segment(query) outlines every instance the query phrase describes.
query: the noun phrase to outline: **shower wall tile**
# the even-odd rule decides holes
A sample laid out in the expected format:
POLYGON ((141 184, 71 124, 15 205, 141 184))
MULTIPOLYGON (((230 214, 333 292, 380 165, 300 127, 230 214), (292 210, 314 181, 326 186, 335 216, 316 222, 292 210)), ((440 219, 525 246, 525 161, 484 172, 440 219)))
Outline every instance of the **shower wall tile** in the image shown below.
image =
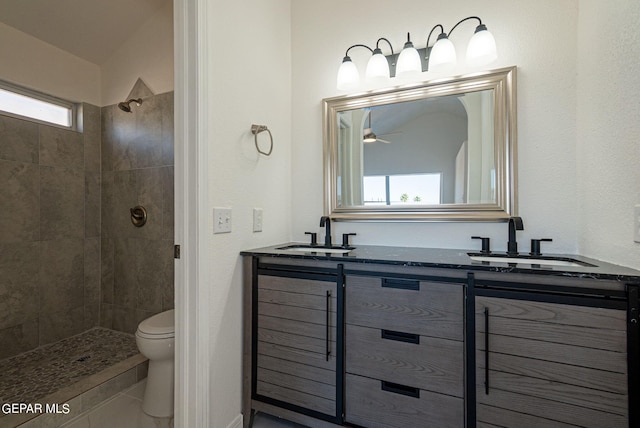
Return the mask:
POLYGON ((154 95, 153 93, 141 78, 138 78, 128 96, 127 95, 127 99, 136 99, 141 98, 145 99, 149 97, 153 97, 154 95))
POLYGON ((108 304, 102 303, 100 307, 100 327, 112 329, 113 327, 113 304, 108 304))
POLYGON ((157 312, 161 312, 163 308, 163 291, 168 285, 173 283, 173 264, 172 251, 173 247, 171 243, 167 241, 160 241, 138 240, 138 251, 137 270, 138 284, 136 309, 157 312))
POLYGON ((114 236, 112 215, 113 205, 112 201, 114 200, 114 171, 103 171, 101 175, 101 220, 100 218, 101 234, 101 238, 110 238, 114 236))
POLYGON ((40 237, 40 176, 39 167, 34 164, 0 160, 0 206, 2 210, 0 217, 0 242, 37 241, 40 237))
POLYGON ((55 342, 67 337, 81 333, 84 329, 84 306, 82 305, 50 314, 44 314, 40 316, 39 333, 39 345, 41 346, 50 343, 55 342))
POLYGON ((174 167, 170 166, 162 168, 162 179, 163 201, 163 210, 162 214, 163 222, 163 232, 162 239, 174 241, 174 224, 175 220, 174 213, 174 167))
MULTIPOLYGON (((165 311, 170 309, 174 309, 175 303, 175 297, 174 282, 172 277, 171 283, 166 285, 163 290, 163 298, 162 296, 163 301, 162 310, 165 311)), ((172 271, 173 273, 173 268, 172 271)))
POLYGON ((133 169, 136 162, 137 151, 135 146, 136 130, 136 114, 124 112, 112 105, 113 126, 111 139, 106 142, 110 144, 111 158, 111 169, 117 171, 128 170, 133 169))
POLYGON ((114 297, 114 243, 113 239, 107 238, 101 238, 101 303, 112 304, 114 297))
POLYGON ((147 211, 147 223, 141 228, 129 227, 127 236, 134 237, 140 239, 146 239, 161 240, 163 233, 163 180, 161 168, 149 168, 135 170, 135 180, 136 184, 135 205, 139 205, 144 206, 147 211))
POLYGON ((100 324, 101 284, 101 184, 100 180, 101 158, 101 109, 85 103, 82 110, 81 133, 0 115, 0 206, 2 210, 0 217, 0 329, 0 359, 79 332, 87 328, 100 324))
POLYGON ((0 329, 4 329, 22 324, 37 317, 38 311, 38 297, 40 248, 38 242, 22 242, 18 243, 0 243, 0 329))
POLYGON ((134 309, 130 307, 124 307, 116 305, 113 305, 113 319, 112 328, 115 330, 131 334, 135 333, 138 325, 142 320, 146 318, 145 314, 139 313, 134 309))
POLYGON ((102 144, 101 247, 101 323, 117 330, 133 333, 140 321, 156 313, 173 307, 174 294, 173 287, 174 266, 173 253, 174 230, 173 147, 173 93, 143 97, 143 105, 133 107, 132 113, 121 112, 116 106, 102 107, 101 112, 102 121, 101 140, 102 144), (145 226, 137 228, 131 224, 129 209, 137 205, 143 205, 149 217, 145 226))
POLYGON ((69 238, 84 238, 84 217, 85 183, 84 172, 80 169, 74 169, 51 167, 40 167, 41 179, 41 201, 40 212, 41 240, 47 240, 69 238))
POLYGON ((38 124, 32 122, 6 116, 0 114, 0 159, 4 160, 17 161, 37 164, 39 160, 38 124))
POLYGON ((135 117, 136 121, 135 135, 131 145, 132 161, 132 167, 137 169, 161 166, 163 165, 162 122, 163 115, 161 97, 155 96, 150 98, 145 99, 143 105, 133 111, 132 115, 135 117))
POLYGON ((99 237, 101 233, 101 227, 100 223, 101 213, 101 185, 100 172, 85 171, 85 189, 84 212, 85 229, 84 234, 85 238, 99 237))
MULTIPOLYGON (((69 309, 83 306, 84 280, 84 245, 82 240, 74 239, 65 240, 43 241, 41 246, 40 287, 40 314, 50 314, 69 309)), ((83 324, 82 318, 79 325, 83 324)))
POLYGON ((109 106, 101 108, 101 168, 102 172, 113 171, 112 149, 114 142, 114 125, 113 121, 114 117, 113 115, 115 106, 109 106))
POLYGON ((158 95, 159 102, 161 103, 162 115, 162 165, 174 165, 174 92, 169 92, 164 94, 158 95))
POLYGON ((39 125, 40 147, 40 156, 39 154, 40 165, 84 169, 84 151, 83 138, 82 134, 76 131, 69 130, 43 125, 39 125))
POLYGON ((133 170, 117 171, 113 173, 113 183, 111 191, 110 205, 106 208, 110 217, 111 228, 109 237, 115 238, 132 237, 136 230, 131 221, 130 209, 138 204, 138 199, 136 193, 136 179, 137 173, 133 170))
POLYGON ((35 348, 38 346, 38 319, 32 319, 22 324, 0 330, 0 343, 2 343, 2 347, 0 347, 0 360, 35 348))
POLYGON ((84 164, 85 170, 90 171, 99 172, 101 168, 101 112, 99 107, 87 103, 83 103, 83 128, 84 164))
POLYGON ((100 325, 100 316, 99 307, 102 296, 100 286, 101 275, 100 268, 100 251, 101 247, 99 238, 92 238, 84 240, 84 303, 85 311, 84 322, 85 330, 100 325))
POLYGON ((137 245, 135 239, 114 239, 114 271, 113 300, 114 304, 123 307, 134 308, 136 303, 138 283, 137 269, 137 245))

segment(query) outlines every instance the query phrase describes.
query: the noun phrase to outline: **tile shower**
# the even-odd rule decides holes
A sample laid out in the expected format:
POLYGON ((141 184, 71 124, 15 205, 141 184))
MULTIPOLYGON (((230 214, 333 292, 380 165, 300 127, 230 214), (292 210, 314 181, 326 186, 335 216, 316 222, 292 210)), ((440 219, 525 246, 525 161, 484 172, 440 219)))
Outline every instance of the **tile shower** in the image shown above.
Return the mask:
MULTIPOLYGON (((82 118, 78 132, 0 115, 0 360, 25 361, 25 352, 42 353, 42 349, 58 350, 55 343, 83 332, 93 338, 104 337, 109 341, 114 337, 107 329, 133 334, 139 322, 146 317, 173 307, 173 92, 153 95, 139 79, 131 93, 145 101, 131 113, 122 112, 114 105, 101 108, 82 103, 82 118), (131 225, 129 209, 136 205, 144 205, 148 212, 148 222, 143 228, 131 225)), ((135 344, 133 336, 119 336, 123 343, 135 344)), ((56 363, 64 370, 64 352, 54 351, 63 358, 56 363)), ((122 354, 125 359, 132 352, 128 350, 122 354)))

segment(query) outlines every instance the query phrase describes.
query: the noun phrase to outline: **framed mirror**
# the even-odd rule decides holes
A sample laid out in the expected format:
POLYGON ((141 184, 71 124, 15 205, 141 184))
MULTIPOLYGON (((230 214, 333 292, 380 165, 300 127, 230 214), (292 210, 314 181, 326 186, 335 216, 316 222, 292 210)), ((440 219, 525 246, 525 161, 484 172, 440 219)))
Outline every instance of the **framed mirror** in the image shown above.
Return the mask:
POLYGON ((454 221, 501 221, 517 214, 516 135, 516 67, 512 67, 451 78, 424 82, 420 84, 325 99, 323 103, 325 214, 337 220, 454 221))

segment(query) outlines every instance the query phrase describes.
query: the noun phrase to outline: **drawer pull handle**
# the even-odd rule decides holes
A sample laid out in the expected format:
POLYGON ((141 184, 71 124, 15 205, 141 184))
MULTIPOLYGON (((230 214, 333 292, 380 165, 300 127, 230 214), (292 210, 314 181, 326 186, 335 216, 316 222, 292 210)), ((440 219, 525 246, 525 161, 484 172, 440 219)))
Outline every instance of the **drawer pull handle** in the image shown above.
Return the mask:
POLYGON ((331 297, 332 295, 330 290, 327 290, 326 295, 326 361, 330 361, 329 360, 331 354, 331 350, 330 341, 331 339, 330 334, 331 333, 330 322, 331 297))
POLYGON ((484 337, 485 343, 485 394, 488 395, 489 393, 489 310, 486 306, 484 310, 485 320, 485 339, 484 337))
POLYGON ((420 390, 417 388, 389 382, 385 381, 381 381, 381 389, 384 391, 416 398, 420 398, 420 390))
POLYGON ((420 344, 420 335, 416 334, 407 333, 381 329, 381 335, 382 339, 392 340, 396 341, 409 343, 416 344, 420 344))
POLYGON ((391 288, 409 290, 420 291, 420 282, 415 280, 406 280, 398 279, 382 278, 382 282, 381 286, 385 288, 391 288))

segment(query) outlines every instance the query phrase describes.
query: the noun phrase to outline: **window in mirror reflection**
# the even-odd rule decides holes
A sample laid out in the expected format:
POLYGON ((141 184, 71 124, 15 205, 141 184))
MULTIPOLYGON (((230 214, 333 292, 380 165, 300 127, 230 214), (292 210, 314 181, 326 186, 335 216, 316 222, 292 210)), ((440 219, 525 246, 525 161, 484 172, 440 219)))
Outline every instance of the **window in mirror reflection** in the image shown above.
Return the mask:
POLYGON ((376 176, 363 176, 364 205, 437 205, 442 203, 441 173, 432 173, 430 174, 420 174, 376 176))
POLYGON ((496 202, 495 188, 494 89, 457 94, 375 106, 338 112, 338 206, 348 206, 409 204, 420 205, 459 204, 483 204, 496 202))

